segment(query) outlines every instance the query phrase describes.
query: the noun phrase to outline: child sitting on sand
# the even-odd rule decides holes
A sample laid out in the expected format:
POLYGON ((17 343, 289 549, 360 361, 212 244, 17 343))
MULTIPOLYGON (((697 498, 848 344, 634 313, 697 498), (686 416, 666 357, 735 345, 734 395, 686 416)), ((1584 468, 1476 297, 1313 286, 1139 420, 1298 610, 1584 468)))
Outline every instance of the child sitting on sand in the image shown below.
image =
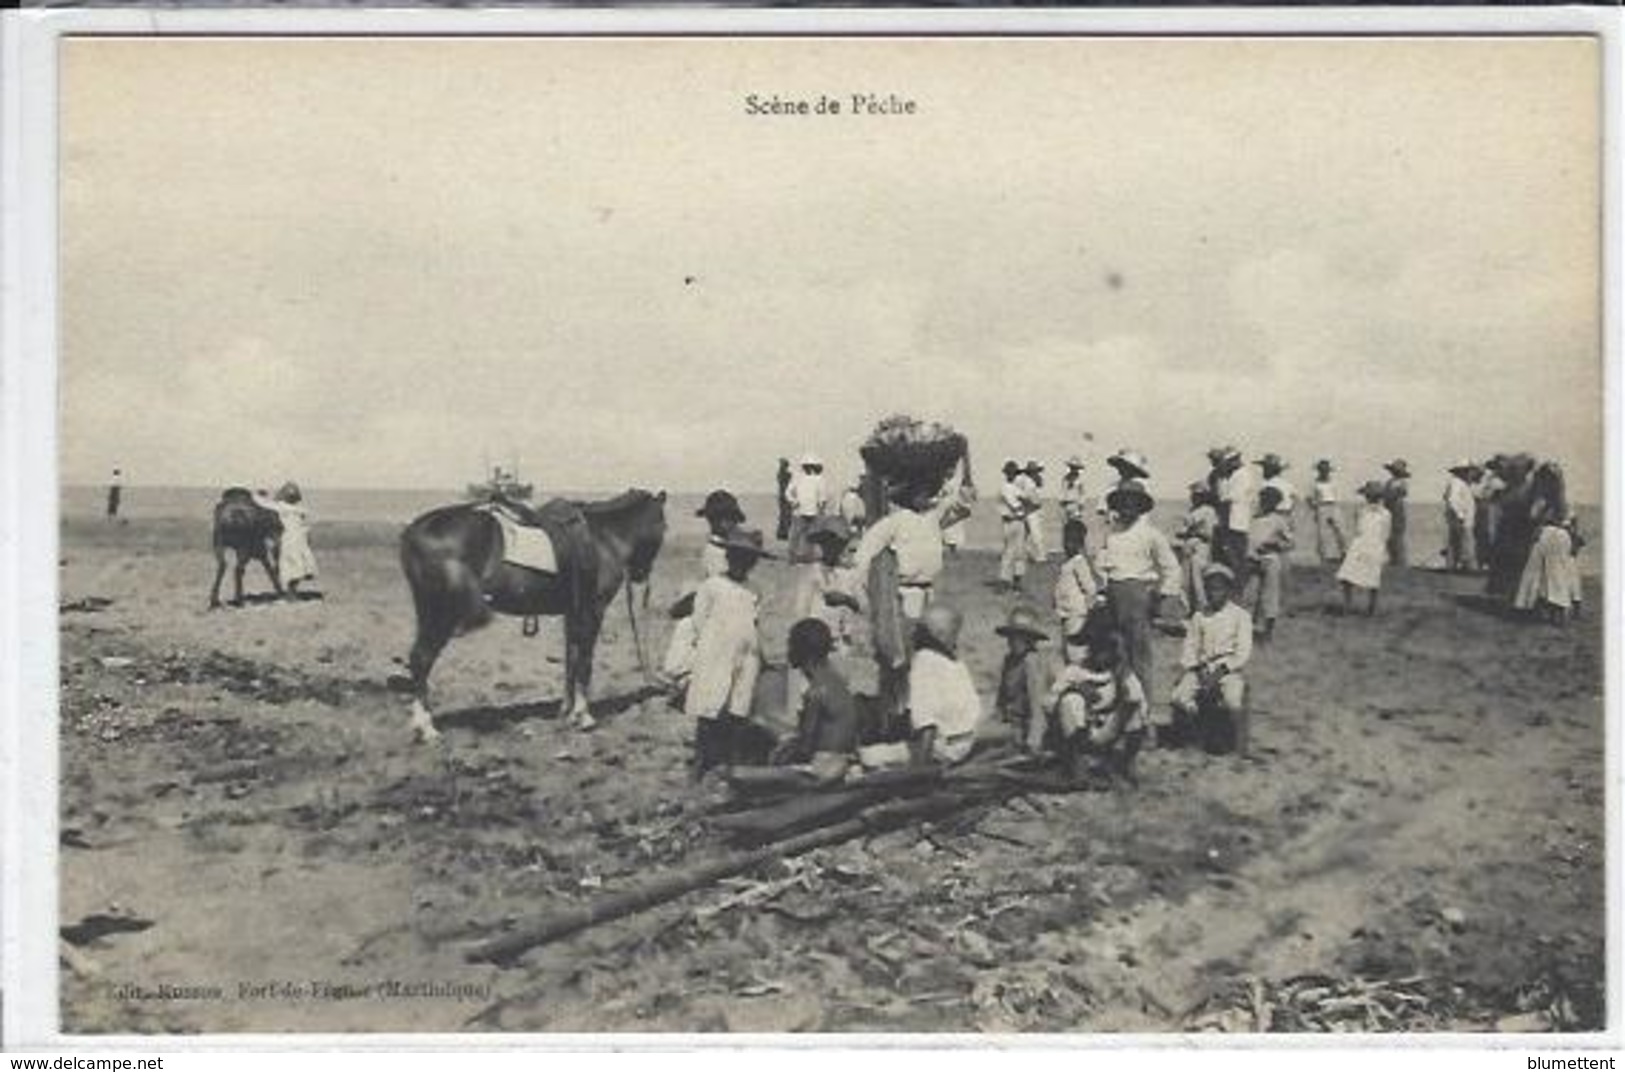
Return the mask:
MULTIPOLYGON (((1182 672, 1170 697, 1174 718, 1174 739, 1184 738, 1184 728, 1203 715, 1226 714, 1234 728, 1234 749, 1237 755, 1247 755, 1248 728, 1243 671, 1251 657, 1254 625, 1246 610, 1232 600, 1236 582, 1232 570, 1216 562, 1203 571, 1207 605, 1189 620, 1181 657, 1182 672)), ((1206 737, 1209 726, 1201 726, 1206 737)))
POLYGON ((1138 784, 1134 766, 1146 733, 1148 703, 1143 686, 1126 662, 1121 634, 1114 630, 1100 630, 1093 636, 1083 661, 1066 666, 1057 678, 1046 705, 1050 711, 1062 763, 1072 779, 1080 784, 1099 784, 1101 778, 1120 778, 1130 784, 1138 784))
POLYGON ((838 782, 846 773, 858 741, 858 714, 847 680, 830 664, 833 636, 826 622, 816 618, 802 618, 792 626, 788 640, 788 663, 805 677, 807 684, 800 698, 797 733, 774 750, 774 763, 794 766, 819 783, 838 782))
POLYGON ((1353 590, 1360 587, 1368 592, 1367 615, 1375 615, 1383 568, 1388 559, 1391 519, 1389 511, 1384 504, 1385 486, 1377 481, 1368 481, 1358 490, 1365 503, 1356 519, 1354 536, 1349 545, 1343 562, 1336 574, 1341 590, 1345 615, 1352 609, 1353 590))
POLYGON ((959 763, 969 757, 983 716, 980 701, 967 667, 957 657, 957 642, 962 622, 959 613, 941 602, 927 606, 916 629, 908 679, 911 764, 918 766, 959 763))
POLYGON ((1048 637, 1040 625, 1038 613, 1031 608, 1019 605, 1011 609, 1006 622, 994 631, 1007 640, 1007 652, 1001 668, 995 710, 996 716, 1013 726, 1024 749, 1037 755, 1044 747, 1047 725, 1044 703, 1048 690, 1048 669, 1037 645, 1048 637))
POLYGON ((748 761, 751 703, 760 669, 761 649, 758 631, 758 596, 745 583, 759 559, 775 557, 764 549, 762 535, 758 530, 734 529, 718 544, 726 559, 725 573, 704 580, 695 595, 691 619, 695 640, 683 713, 696 718, 694 773, 696 780, 713 767, 748 761))

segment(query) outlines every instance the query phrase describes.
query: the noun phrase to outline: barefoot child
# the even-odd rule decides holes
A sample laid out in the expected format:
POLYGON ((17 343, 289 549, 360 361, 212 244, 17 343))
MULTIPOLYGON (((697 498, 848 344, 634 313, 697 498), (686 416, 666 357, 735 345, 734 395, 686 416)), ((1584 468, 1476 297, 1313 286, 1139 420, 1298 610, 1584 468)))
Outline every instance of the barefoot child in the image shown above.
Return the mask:
POLYGON ((1082 662, 1064 667, 1051 692, 1048 705, 1053 720, 1062 761, 1072 780, 1084 784, 1102 776, 1120 778, 1132 785, 1138 782, 1133 768, 1146 734, 1147 701, 1143 686, 1126 661, 1120 633, 1105 630, 1094 638, 1082 662))
POLYGON ((764 549, 762 535, 758 530, 735 529, 719 542, 727 564, 724 573, 705 580, 695 594, 692 623, 695 638, 690 678, 684 703, 684 713, 696 719, 694 774, 696 779, 713 767, 729 765, 747 757, 740 755, 748 727, 751 701, 760 667, 760 643, 758 631, 758 596, 745 583, 759 559, 775 557, 764 549))
POLYGON ((1388 509, 1384 504, 1385 486, 1377 481, 1369 481, 1359 489, 1365 503, 1356 519, 1354 536, 1336 576, 1341 588, 1344 612, 1348 613, 1352 608, 1353 591, 1356 587, 1368 591, 1367 616, 1374 615, 1377 605, 1382 573, 1388 557, 1391 520, 1388 509))
POLYGON ((1247 754, 1248 730, 1243 671, 1252 656, 1253 624, 1246 610, 1232 600, 1236 584, 1232 570, 1216 562, 1203 571, 1207 605, 1190 619, 1181 656, 1182 671, 1171 696, 1176 740, 1184 736, 1182 730, 1205 712, 1228 714, 1235 729, 1235 753, 1241 756, 1247 754))
POLYGON ((1013 726, 1023 749, 1035 755, 1043 750, 1047 726, 1044 704, 1049 689, 1048 670, 1037 645, 1048 637, 1039 623, 1039 615, 1033 608, 1018 605, 1011 610, 1006 622, 994 631, 1007 640, 1007 652, 1001 668, 995 707, 995 715, 1013 726))
POLYGON ((834 639, 825 621, 805 617, 792 626, 788 640, 788 663, 808 681, 799 705, 797 734, 778 747, 773 758, 777 764, 794 766, 820 784, 837 781, 844 777, 858 744, 858 715, 848 683, 829 661, 834 639))

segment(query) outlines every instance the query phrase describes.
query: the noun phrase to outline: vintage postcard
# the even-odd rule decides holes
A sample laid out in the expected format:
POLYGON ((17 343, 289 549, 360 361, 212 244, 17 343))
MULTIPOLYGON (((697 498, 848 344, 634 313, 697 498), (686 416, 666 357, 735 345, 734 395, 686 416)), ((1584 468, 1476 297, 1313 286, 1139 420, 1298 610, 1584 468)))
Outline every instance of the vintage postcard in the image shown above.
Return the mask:
POLYGON ((59 41, 56 704, 56 1017, 63 1037, 254 1033, 1233 1033, 1605 1033, 1618 1017, 1609 1004, 1606 635, 1605 42, 1594 34, 647 34, 333 35, 67 34, 59 41))

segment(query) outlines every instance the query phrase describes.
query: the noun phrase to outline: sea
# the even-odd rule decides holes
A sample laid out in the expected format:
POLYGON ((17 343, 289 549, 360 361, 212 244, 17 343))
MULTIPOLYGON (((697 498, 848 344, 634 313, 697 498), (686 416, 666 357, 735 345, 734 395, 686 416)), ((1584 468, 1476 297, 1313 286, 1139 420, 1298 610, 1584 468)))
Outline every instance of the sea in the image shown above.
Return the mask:
MULTIPOLYGON (((466 494, 456 489, 374 489, 306 487, 304 493, 318 550, 321 524, 405 524, 431 508, 465 500, 466 494)), ((206 522, 219 495, 219 488, 137 485, 124 487, 120 515, 133 520, 195 520, 206 522)), ((1442 506, 1413 498, 1408 515, 1412 565, 1420 566, 1442 565, 1445 534, 1442 506)), ((965 524, 964 548, 974 551, 999 551, 1002 538, 996 507, 984 497, 965 524)), ((706 528, 696 514, 705 492, 674 492, 669 494, 668 525, 672 537, 701 538, 706 528)), ((105 487, 65 484, 61 489, 61 519, 79 521, 101 516, 105 508, 105 487)), ((1599 573, 1603 549, 1601 508, 1594 504, 1575 507, 1587 543, 1580 553, 1580 568, 1587 574, 1599 573)), ((739 494, 749 525, 761 528, 771 541, 777 517, 773 492, 739 494)), ((1166 532, 1174 532, 1187 506, 1183 501, 1159 500, 1152 518, 1166 532)), ((1297 528, 1300 545, 1293 557, 1297 562, 1314 562, 1315 556, 1308 512, 1300 505, 1297 528)), ((1055 554, 1060 550, 1060 508, 1052 502, 1044 511, 1044 544, 1055 554)), ((555 494, 572 499, 589 500, 611 498, 617 491, 564 491, 555 494)))

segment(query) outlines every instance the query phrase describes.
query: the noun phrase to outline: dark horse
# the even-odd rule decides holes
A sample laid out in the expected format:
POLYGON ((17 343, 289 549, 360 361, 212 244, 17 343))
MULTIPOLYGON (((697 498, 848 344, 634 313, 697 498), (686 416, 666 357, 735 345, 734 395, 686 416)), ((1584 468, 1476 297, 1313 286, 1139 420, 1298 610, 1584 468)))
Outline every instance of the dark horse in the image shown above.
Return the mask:
POLYGON ((242 606, 244 573, 248 562, 255 559, 263 565, 277 595, 284 594, 276 570, 282 527, 277 512, 258 504, 248 488, 232 487, 225 490, 214 508, 212 544, 217 566, 209 603, 211 610, 220 606, 219 592, 226 565, 226 551, 235 552, 233 606, 242 606))
POLYGON ((556 499, 534 511, 518 506, 544 524, 555 545, 558 573, 547 573, 505 563, 502 530, 486 505, 460 504, 434 509, 411 522, 401 536, 401 558, 416 608, 417 630, 409 661, 413 699, 412 726, 424 740, 438 737, 427 704, 428 679, 435 661, 451 638, 488 623, 493 612, 523 617, 563 616, 565 639, 565 712, 579 728, 591 728, 590 693, 593 653, 606 610, 624 580, 628 582, 627 603, 640 660, 643 656, 632 599, 631 584, 646 585, 665 534, 664 494, 635 489, 602 503, 577 503, 556 499))

